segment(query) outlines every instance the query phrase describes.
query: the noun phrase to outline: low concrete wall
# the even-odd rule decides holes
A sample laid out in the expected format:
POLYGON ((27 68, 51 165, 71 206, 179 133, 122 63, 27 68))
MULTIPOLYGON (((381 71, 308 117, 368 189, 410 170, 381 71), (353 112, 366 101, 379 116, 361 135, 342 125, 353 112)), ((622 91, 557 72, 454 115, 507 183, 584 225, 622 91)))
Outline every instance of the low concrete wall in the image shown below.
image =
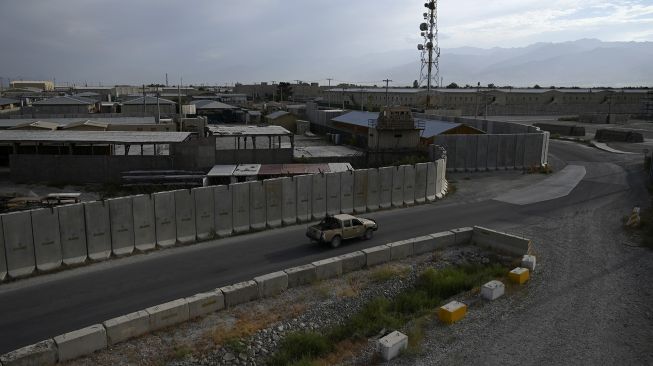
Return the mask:
POLYGON ((157 305, 144 310, 149 314, 149 322, 151 330, 156 330, 168 327, 189 320, 189 313, 188 302, 184 299, 180 299, 157 305))
POLYGON ((105 321, 103 324, 106 330, 108 345, 113 345, 144 334, 150 331, 150 327, 149 312, 142 310, 105 321))
POLYGON ((225 305, 227 308, 232 307, 236 305, 248 302, 255 300, 259 298, 259 294, 258 285, 256 281, 250 280, 221 288, 221 290, 224 295, 225 305))
POLYGON ((70 360, 81 356, 90 354, 96 351, 107 348, 107 343, 106 330, 102 325, 97 324, 82 329, 63 334, 54 338, 58 351, 58 358, 59 362, 70 360))
POLYGON ((528 239, 478 226, 474 226, 471 241, 476 245, 494 250, 499 252, 503 252, 508 254, 520 256, 529 253, 531 244, 531 241, 528 239))

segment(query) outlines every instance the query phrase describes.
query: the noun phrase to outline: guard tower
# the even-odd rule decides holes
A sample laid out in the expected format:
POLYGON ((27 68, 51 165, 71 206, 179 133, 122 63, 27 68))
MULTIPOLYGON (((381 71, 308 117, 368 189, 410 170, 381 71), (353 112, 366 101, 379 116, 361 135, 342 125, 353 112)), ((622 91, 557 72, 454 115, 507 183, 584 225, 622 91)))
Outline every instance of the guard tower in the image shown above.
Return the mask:
POLYGON ((368 164, 375 165, 390 164, 404 157, 411 155, 419 154, 419 147, 421 131, 424 129, 423 125, 416 125, 410 109, 406 107, 394 106, 396 107, 384 107, 381 111, 377 120, 372 120, 368 121, 369 126, 368 147, 368 164))

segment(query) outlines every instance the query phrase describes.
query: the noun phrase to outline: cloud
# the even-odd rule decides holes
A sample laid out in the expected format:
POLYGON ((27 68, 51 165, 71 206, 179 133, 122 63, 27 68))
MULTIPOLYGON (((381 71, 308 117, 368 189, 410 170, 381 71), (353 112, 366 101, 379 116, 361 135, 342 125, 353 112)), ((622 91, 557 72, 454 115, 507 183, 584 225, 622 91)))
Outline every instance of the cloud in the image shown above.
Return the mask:
MULTIPOLYGON (((3 55, 0 59, 0 72, 6 77, 40 75, 61 80, 113 83, 136 83, 162 81, 166 72, 193 82, 218 81, 246 81, 301 78, 318 80, 333 76, 333 70, 341 70, 353 60, 369 59, 370 69, 395 60, 385 58, 394 51, 414 52, 414 59, 418 57, 415 46, 420 40, 418 27, 425 0, 219 0, 131 0, 22 0, 18 1, 0 1, 0 42, 3 46, 3 55)), ((648 1, 551 0, 546 2, 540 0, 440 1, 439 14, 442 48, 464 46, 489 47, 499 46, 514 47, 536 42, 568 41, 583 38, 599 38, 605 40, 653 40, 653 5, 648 1)), ((355 80, 358 70, 351 70, 347 75, 355 80)))

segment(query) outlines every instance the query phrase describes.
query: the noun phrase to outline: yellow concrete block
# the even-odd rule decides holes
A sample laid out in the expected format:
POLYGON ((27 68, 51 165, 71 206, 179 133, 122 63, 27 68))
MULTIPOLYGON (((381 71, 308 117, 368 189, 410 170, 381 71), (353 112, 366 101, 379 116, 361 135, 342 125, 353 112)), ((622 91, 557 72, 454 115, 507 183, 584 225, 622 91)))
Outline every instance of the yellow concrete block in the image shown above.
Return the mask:
POLYGON ((453 301, 440 307, 438 311, 438 316, 441 321, 446 324, 452 324, 462 319, 466 315, 467 311, 467 305, 457 301, 453 301))
POLYGON ((509 279, 513 282, 519 284, 523 284, 529 280, 529 269, 525 268, 517 267, 509 272, 509 279))

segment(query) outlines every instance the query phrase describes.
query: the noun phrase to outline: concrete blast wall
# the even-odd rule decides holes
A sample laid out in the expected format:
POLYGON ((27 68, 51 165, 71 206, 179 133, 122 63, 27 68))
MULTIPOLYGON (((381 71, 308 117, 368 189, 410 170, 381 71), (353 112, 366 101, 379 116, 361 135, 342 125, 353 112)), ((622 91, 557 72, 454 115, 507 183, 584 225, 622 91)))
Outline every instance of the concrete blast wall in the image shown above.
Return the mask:
MULTIPOLYGON (((446 191, 445 168, 446 160, 442 159, 434 162, 412 165, 299 176, 192 189, 186 189, 61 206, 51 209, 39 209, 0 215, 0 279, 28 276, 35 272, 49 271, 62 266, 80 264, 88 260, 98 261, 139 251, 144 251, 219 237, 322 219, 326 213, 363 213, 394 206, 399 207, 434 201, 446 191)), ((536 156, 536 151, 527 149, 525 154, 536 156)))
POLYGON ((434 145, 439 145, 445 148, 447 152, 447 171, 476 171, 518 169, 531 166, 538 167, 546 163, 548 151, 549 133, 525 133, 513 134, 468 135, 440 135, 434 137, 434 145))

